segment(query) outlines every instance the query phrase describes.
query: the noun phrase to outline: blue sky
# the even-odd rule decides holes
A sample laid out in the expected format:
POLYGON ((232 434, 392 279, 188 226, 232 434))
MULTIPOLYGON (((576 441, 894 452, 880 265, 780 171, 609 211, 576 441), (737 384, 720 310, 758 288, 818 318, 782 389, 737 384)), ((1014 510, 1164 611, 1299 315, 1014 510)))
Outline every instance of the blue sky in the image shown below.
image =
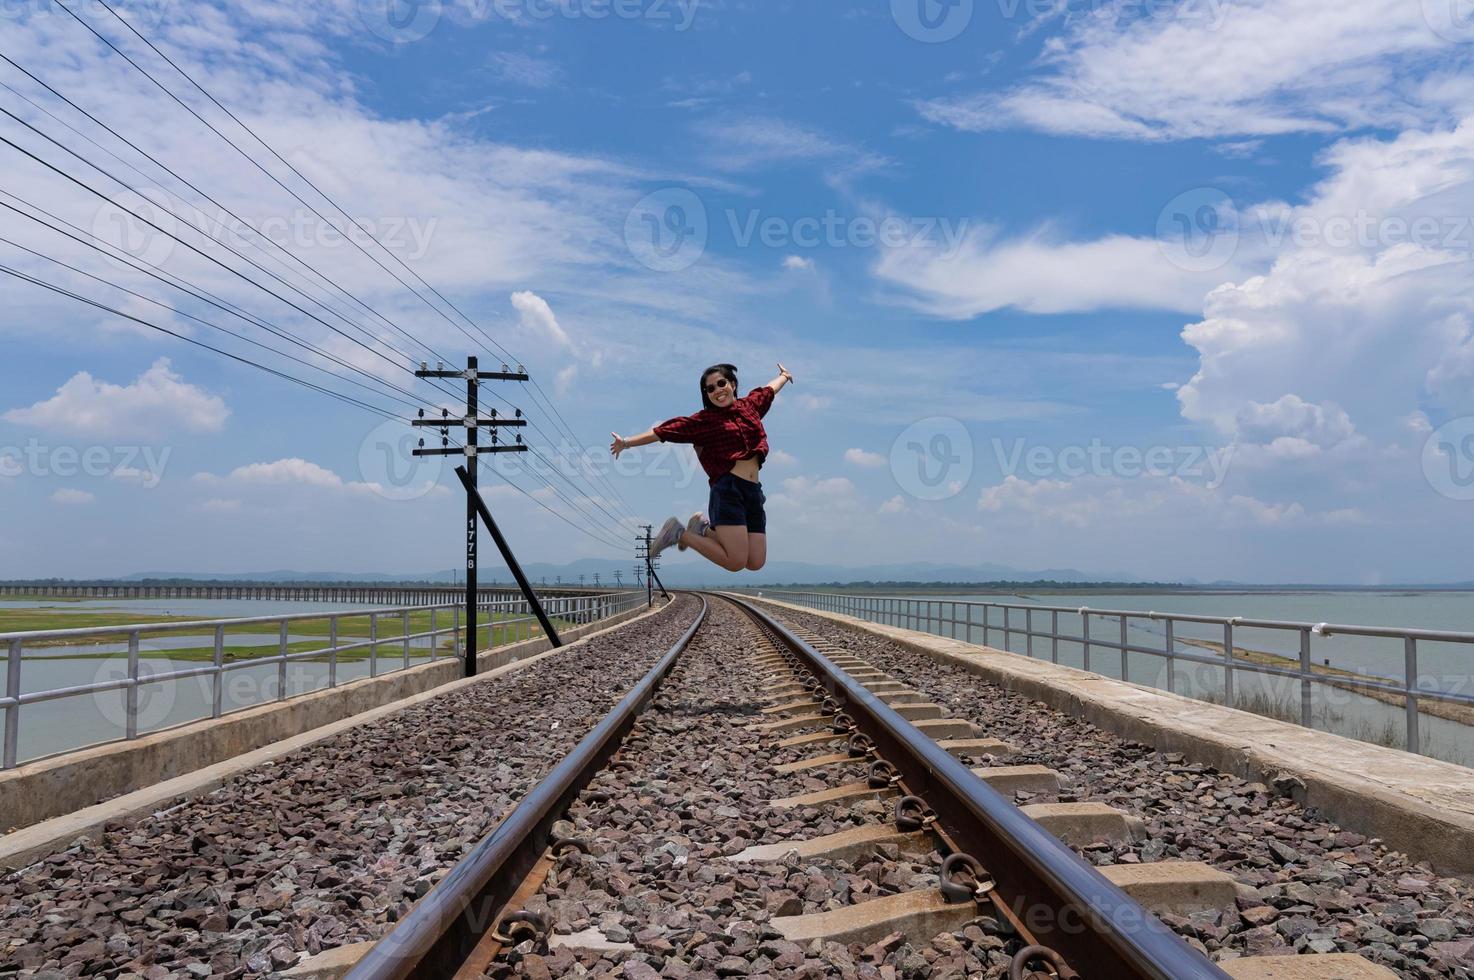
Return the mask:
MULTIPOLYGON (((610 429, 629 435, 698 407, 693 383, 709 362, 738 363, 744 388, 769 380, 779 359, 798 377, 767 419, 774 455, 765 468, 773 558, 828 562, 973 561, 1213 580, 1384 582, 1470 580, 1474 536, 1474 281, 1474 87, 1464 0, 1181 0, 957 0, 815 4, 492 0, 411 4, 342 0, 314 5, 133 1, 117 8, 281 154, 527 366, 563 418, 517 384, 494 389, 529 414, 540 456, 563 458, 562 420, 604 465, 610 429)), ((20 577, 289 568, 424 572, 458 565, 458 485, 448 468, 388 462, 407 428, 6 276, 0 320, 0 575, 20 577)), ((1 263, 153 322, 350 392, 349 378, 377 387, 374 404, 401 411, 361 369, 437 406, 451 399, 405 374, 405 361, 489 353, 413 294, 46 0, 10 6, 0 51, 102 119, 293 254, 230 233, 215 207, 2 63, 0 105, 131 185, 105 178, 7 116, 0 134, 104 191, 106 202, 3 145, 5 189, 311 343, 315 372, 187 319, 190 313, 281 348, 284 342, 6 211, 0 214, 1 263), (147 216, 242 270, 245 262, 182 227, 191 220, 345 315, 305 316, 121 211, 147 216), (19 244, 178 308, 170 312, 16 248, 19 244), (301 260, 383 316, 303 282, 301 260)), ((527 560, 617 556, 633 525, 703 506, 706 486, 688 451, 645 450, 600 475, 512 473, 531 498, 488 475, 491 497, 527 560)), ((324 215, 339 216, 94 3, 76 10, 324 215)))

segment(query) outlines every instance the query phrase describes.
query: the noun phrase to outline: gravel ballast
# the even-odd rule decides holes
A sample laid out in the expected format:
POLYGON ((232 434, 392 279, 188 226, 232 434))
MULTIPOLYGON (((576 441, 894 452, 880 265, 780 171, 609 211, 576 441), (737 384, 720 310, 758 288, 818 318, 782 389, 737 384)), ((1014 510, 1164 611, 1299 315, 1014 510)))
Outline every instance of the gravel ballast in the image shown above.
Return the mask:
POLYGON ((1236 909, 1187 917, 1163 916, 1165 922, 1218 959, 1242 955, 1354 952, 1410 978, 1474 978, 1474 885, 1456 878, 1447 878, 1372 839, 1344 829, 1290 799, 1283 788, 1254 783, 1120 737, 949 665, 880 638, 841 628, 825 618, 764 605, 784 621, 804 627, 888 673, 1018 750, 1009 764, 1040 764, 1056 769, 1070 781, 1062 800, 1099 801, 1145 819, 1150 837, 1131 844, 1095 845, 1080 852, 1096 865, 1158 861, 1167 858, 1204 861, 1234 876, 1243 886, 1236 909))
POLYGON ((238 977, 266 975, 294 965, 306 954, 378 937, 517 802, 678 639, 699 608, 699 599, 680 596, 671 607, 502 677, 461 688, 235 776, 221 789, 161 813, 108 826, 99 841, 84 841, 0 880, 0 977, 238 977))

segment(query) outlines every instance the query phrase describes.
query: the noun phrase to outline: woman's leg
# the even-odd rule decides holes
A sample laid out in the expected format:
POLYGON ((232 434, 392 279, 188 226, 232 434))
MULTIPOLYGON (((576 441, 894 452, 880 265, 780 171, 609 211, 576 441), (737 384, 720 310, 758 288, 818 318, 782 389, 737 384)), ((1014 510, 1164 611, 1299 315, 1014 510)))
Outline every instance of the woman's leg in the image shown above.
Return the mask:
POLYGON ((740 571, 747 565, 749 553, 749 537, 746 527, 741 525, 723 525, 712 528, 712 535, 699 537, 683 531, 681 541, 689 547, 728 571, 740 571))
POLYGON ((748 544, 748 555, 745 568, 749 570, 760 570, 764 566, 766 558, 766 533, 748 532, 747 538, 748 544))

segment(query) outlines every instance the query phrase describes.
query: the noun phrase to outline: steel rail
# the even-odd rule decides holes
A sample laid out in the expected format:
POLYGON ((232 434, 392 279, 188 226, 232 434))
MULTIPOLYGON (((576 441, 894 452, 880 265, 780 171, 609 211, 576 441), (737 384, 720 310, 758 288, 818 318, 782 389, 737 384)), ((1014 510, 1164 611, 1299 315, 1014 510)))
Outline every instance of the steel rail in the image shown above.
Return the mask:
POLYGON ((1040 942, 1058 951, 1083 977, 1148 977, 1154 980, 1228 980, 1226 974, 1056 838, 829 659, 782 624, 751 603, 725 595, 809 665, 859 730, 872 739, 878 754, 897 768, 913 791, 936 813, 938 828, 983 864, 996 883, 997 896, 1040 942))
POLYGON ((503 913, 503 908, 549 845, 554 823, 562 819, 569 805, 611 758, 706 617, 709 602, 702 596, 702 608, 688 629, 650 671, 506 817, 384 936, 347 974, 347 980, 441 980, 454 975, 503 913))

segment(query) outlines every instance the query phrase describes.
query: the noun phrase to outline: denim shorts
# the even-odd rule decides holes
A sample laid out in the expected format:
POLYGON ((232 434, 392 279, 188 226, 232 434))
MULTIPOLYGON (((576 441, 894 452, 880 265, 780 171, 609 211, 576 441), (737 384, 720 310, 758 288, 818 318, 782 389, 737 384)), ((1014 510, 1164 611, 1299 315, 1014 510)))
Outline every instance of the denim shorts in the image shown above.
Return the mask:
POLYGON ((749 481, 728 472, 716 480, 711 487, 708 510, 708 516, 713 527, 736 525, 745 525, 749 533, 765 534, 766 523, 764 504, 766 499, 760 483, 749 481))

